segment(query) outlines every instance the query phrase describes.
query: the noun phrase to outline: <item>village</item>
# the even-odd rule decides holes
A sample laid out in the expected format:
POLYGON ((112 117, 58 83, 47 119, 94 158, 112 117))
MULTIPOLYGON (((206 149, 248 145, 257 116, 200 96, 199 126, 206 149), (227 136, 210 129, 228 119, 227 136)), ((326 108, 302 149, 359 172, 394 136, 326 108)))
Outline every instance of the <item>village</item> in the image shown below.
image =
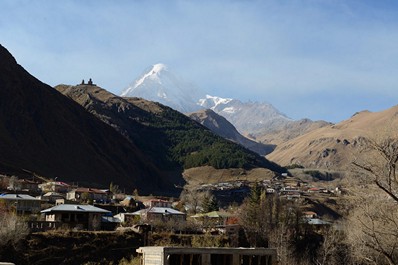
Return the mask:
MULTIPOLYGON (((181 198, 171 198, 151 196, 140 196, 139 191, 135 191, 131 194, 126 194, 116 185, 112 184, 107 188, 82 187, 57 180, 44 181, 39 178, 19 179, 14 176, 0 176, 2 187, 0 195, 0 211, 16 214, 18 218, 25 221, 31 233, 50 231, 131 231, 143 234, 145 239, 141 248, 136 251, 144 257, 145 251, 155 251, 151 247, 159 245, 152 239, 152 234, 157 231, 168 231, 175 234, 184 235, 186 239, 179 239, 178 245, 189 246, 193 243, 186 240, 188 234, 217 235, 222 236, 231 250, 242 245, 240 241, 242 230, 242 216, 239 212, 239 207, 251 193, 254 187, 258 188, 267 196, 276 196, 288 203, 304 205, 309 201, 315 201, 315 197, 330 200, 339 197, 342 191, 339 187, 327 188, 303 182, 299 182, 285 174, 274 178, 253 182, 242 180, 200 185, 193 190, 182 192, 181 198)), ((331 210, 325 212, 325 207, 319 207, 312 204, 307 207, 302 207, 300 211, 300 224, 308 226, 312 226, 314 231, 328 229, 339 216, 331 210)), ((192 255, 204 255, 203 250, 191 247, 192 255)), ((167 250, 182 255, 187 254, 181 248, 167 250)), ((276 253, 272 252, 269 256, 276 260, 276 253)), ((165 249, 154 249, 163 253, 165 249)), ((233 264, 228 262, 214 264, 233 264)), ((177 243, 170 243, 172 247, 177 243)), ((262 264, 275 264, 273 263, 258 263, 262 264)))

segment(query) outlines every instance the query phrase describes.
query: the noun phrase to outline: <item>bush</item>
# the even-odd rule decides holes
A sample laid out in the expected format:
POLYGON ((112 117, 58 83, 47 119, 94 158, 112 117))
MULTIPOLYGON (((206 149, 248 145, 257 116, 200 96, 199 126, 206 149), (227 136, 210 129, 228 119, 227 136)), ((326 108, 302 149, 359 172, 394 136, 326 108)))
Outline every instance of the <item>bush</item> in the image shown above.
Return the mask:
POLYGON ((27 224, 20 219, 16 214, 12 213, 2 213, 0 216, 0 247, 2 247, 10 244, 14 245, 24 238, 28 235, 29 231, 27 224))
POLYGON ((308 171, 304 171, 304 173, 309 175, 315 179, 320 180, 326 181, 330 181, 334 179, 333 178, 332 174, 327 172, 323 173, 317 170, 310 170, 308 171))
POLYGON ((287 166, 286 165, 286 169, 293 169, 298 168, 303 169, 304 167, 304 166, 297 164, 292 164, 287 166))

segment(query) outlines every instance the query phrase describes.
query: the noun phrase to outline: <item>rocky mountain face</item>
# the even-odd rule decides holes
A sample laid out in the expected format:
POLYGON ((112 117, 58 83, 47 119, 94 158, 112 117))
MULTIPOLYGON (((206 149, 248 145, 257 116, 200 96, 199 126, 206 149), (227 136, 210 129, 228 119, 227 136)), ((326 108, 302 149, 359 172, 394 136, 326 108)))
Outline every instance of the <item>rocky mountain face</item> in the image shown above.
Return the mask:
POLYGON ((296 164, 311 168, 316 168, 340 170, 347 169, 359 153, 362 141, 364 137, 369 137, 375 139, 382 139, 386 137, 395 135, 398 127, 398 105, 384 111, 376 112, 363 111, 358 113, 346 120, 334 125, 333 124, 319 128, 280 144, 272 153, 267 156, 271 160, 286 166, 296 164))
POLYGON ((4 174, 12 174, 21 175, 34 173, 49 178, 56 178, 69 182, 77 182, 82 185, 97 186, 107 187, 111 181, 128 189, 136 188, 143 193, 151 193, 162 190, 173 190, 172 186, 157 168, 133 143, 128 141, 112 128, 95 117, 75 102, 61 94, 53 88, 39 81, 22 68, 5 48, 0 45, 0 172, 4 174))
POLYGON ((295 121, 289 121, 285 123, 281 123, 277 126, 272 126, 265 130, 260 131, 256 134, 251 134, 250 136, 259 142, 266 144, 270 144, 279 145, 285 142, 320 128, 333 125, 333 124, 322 120, 318 121, 313 121, 309 119, 302 119, 295 121))
MULTIPOLYGON (((141 97, 150 100, 159 102, 183 113, 187 113, 205 109, 210 109, 228 120, 240 133, 254 141, 273 145, 280 143, 307 132, 313 129, 328 125, 330 124, 324 121, 314 122, 308 119, 297 121, 291 119, 279 111, 270 104, 266 103, 252 102, 243 102, 237 99, 225 98, 207 95, 197 87, 178 78, 162 64, 157 64, 149 68, 127 88, 122 92, 121 96, 126 96, 141 97)), ((244 147, 252 148, 253 146, 251 141, 241 141, 240 144, 249 143, 244 147)), ((211 124, 211 120, 207 123, 203 122, 205 126, 211 124)), ((224 133, 228 129, 223 129, 224 133)), ((209 127, 211 130, 215 127, 209 127)), ((262 154, 263 150, 258 153, 262 154)))
POLYGON ((57 90, 74 100, 100 119, 115 129, 129 141, 136 144, 149 158, 153 162, 164 171, 175 171, 180 174, 184 169, 201 166, 212 166, 216 168, 249 168, 264 167, 280 173, 284 171, 281 167, 252 152, 216 135, 206 128, 188 117, 166 106, 140 98, 124 97, 118 97, 99 87, 83 85, 75 86, 60 85, 56 87, 57 90))
POLYGON ((236 129, 228 120, 221 116, 216 113, 210 109, 202 110, 188 114, 190 118, 200 123, 218 135, 226 139, 230 140, 239 144, 261 155, 266 155, 270 153, 275 149, 275 145, 269 145, 260 143, 249 139, 241 135, 236 129))
POLYGON ((226 99, 207 95, 205 99, 200 99, 200 105, 213 110, 218 114, 224 117, 229 121, 237 128, 239 132, 256 141, 265 144, 269 144, 276 145, 288 140, 296 137, 318 128, 329 125, 330 123, 323 121, 313 121, 309 119, 304 119, 296 121, 289 118, 285 115, 277 110, 275 107, 268 103, 250 102, 245 103, 235 99, 226 99))
POLYGON ((206 95, 206 98, 199 100, 201 106, 211 109, 228 120, 242 133, 255 135, 266 130, 273 130, 273 128, 278 128, 288 123, 294 121, 281 113, 274 107, 271 104, 254 102, 247 102, 245 103, 236 99, 228 99, 206 95))

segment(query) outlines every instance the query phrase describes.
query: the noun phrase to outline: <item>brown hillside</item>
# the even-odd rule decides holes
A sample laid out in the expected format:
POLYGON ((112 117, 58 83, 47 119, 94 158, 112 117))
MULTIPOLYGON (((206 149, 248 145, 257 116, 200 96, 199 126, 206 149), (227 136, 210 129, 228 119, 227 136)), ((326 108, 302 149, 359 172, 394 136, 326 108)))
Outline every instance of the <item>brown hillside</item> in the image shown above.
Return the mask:
POLYGON ((290 121, 277 126, 273 129, 269 128, 262 133, 260 132, 255 136, 256 140, 262 143, 267 143, 275 145, 278 145, 295 138, 315 130, 323 127, 332 125, 332 124, 322 120, 318 121, 314 121, 307 119, 304 119, 296 121, 290 121))
POLYGON ((359 140, 363 137, 382 137, 392 133, 398 124, 398 105, 387 110, 379 112, 375 112, 363 111, 355 114, 349 119, 334 125, 323 127, 278 145, 274 152, 267 156, 267 158, 280 164, 285 165, 299 164, 307 167, 331 169, 345 169, 354 159, 354 155, 358 150, 360 144, 359 140))

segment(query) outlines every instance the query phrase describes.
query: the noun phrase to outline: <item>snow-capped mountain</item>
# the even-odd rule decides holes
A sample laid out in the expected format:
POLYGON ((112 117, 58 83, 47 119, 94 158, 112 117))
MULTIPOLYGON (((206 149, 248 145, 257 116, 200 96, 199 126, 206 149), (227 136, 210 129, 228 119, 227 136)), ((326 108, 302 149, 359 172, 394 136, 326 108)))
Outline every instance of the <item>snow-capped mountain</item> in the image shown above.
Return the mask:
MULTIPOLYGON (((168 70, 167 66, 159 63, 149 67, 146 71, 121 93, 121 97, 140 97, 149 100, 159 102, 183 113, 189 113, 204 109, 210 109, 222 116, 235 126, 238 131, 244 135, 249 135, 258 140, 272 144, 290 139, 291 134, 295 137, 304 133, 311 128, 312 120, 298 121, 294 121, 279 111, 269 103, 250 102, 243 102, 237 99, 219 97, 207 95, 194 85, 181 79, 168 70)), ((326 122, 321 122, 318 127, 325 126, 326 122)))
POLYGON ((244 133, 255 134, 266 129, 278 127, 283 124, 293 121, 270 104, 266 103, 252 102, 243 102, 239 100, 228 98, 223 98, 207 95, 205 99, 200 99, 199 104, 205 108, 211 109, 231 122, 240 132, 244 133))
POLYGON ((201 108, 197 103, 199 98, 203 97, 204 93, 201 93, 199 88, 181 79, 168 70, 166 65, 159 63, 147 68, 142 75, 138 78, 121 93, 121 97, 140 97, 149 100, 159 102, 183 113, 195 111, 201 108))

